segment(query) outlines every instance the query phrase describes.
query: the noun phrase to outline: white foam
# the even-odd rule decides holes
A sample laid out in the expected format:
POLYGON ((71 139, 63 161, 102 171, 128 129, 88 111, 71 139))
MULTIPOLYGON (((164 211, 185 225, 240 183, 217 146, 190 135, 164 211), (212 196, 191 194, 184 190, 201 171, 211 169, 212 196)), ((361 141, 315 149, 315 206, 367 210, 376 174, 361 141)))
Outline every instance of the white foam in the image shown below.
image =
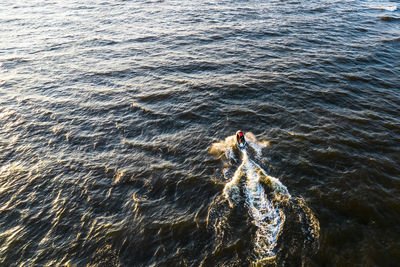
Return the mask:
POLYGON ((275 192, 278 192, 287 196, 290 198, 291 196, 288 191, 287 187, 280 182, 280 180, 274 177, 267 174, 265 170, 261 168, 258 164, 252 161, 252 164, 262 172, 264 176, 265 176, 271 181, 273 188, 275 192))
MULTIPOLYGON (((275 248, 278 237, 285 219, 284 213, 267 198, 263 187, 260 182, 260 177, 256 170, 259 169, 264 173, 265 171, 252 161, 248 160, 246 163, 246 171, 247 181, 245 190, 246 196, 246 203, 250 209, 253 219, 254 224, 257 226, 255 241, 256 253, 258 260, 275 256, 273 249, 275 248)), ((273 188, 285 189, 283 191, 287 192, 287 189, 279 182, 273 181, 273 188), (279 184, 279 188, 275 186, 279 184)))
POLYGON ((241 175, 242 170, 244 165, 244 160, 241 165, 236 170, 233 176, 229 182, 225 185, 223 192, 226 199, 228 199, 231 207, 237 203, 239 199, 239 187, 238 187, 241 175))
POLYGON ((269 144, 269 142, 265 140, 263 141, 258 141, 252 132, 247 132, 245 135, 247 144, 253 148, 256 151, 257 155, 257 156, 261 156, 262 150, 262 149, 266 148, 269 144))
POLYGON ((246 181, 244 189, 246 199, 245 200, 246 205, 248 206, 252 216, 253 222, 257 227, 255 239, 255 253, 258 260, 275 256, 273 249, 275 248, 278 237, 285 219, 284 213, 266 197, 264 189, 260 182, 260 174, 256 171, 260 170, 264 175, 270 179, 275 193, 283 194, 290 197, 286 187, 277 179, 271 176, 266 175, 264 170, 258 165, 256 163, 249 159, 246 151, 242 151, 243 158, 241 164, 236 170, 231 180, 225 185, 224 192, 224 196, 228 199, 231 206, 237 204, 240 196, 239 193, 239 188, 240 178, 244 176, 246 177, 246 181))
POLYGON ((370 6, 371 8, 376 9, 390 11, 395 11, 397 10, 397 6, 395 5, 391 6, 370 6))

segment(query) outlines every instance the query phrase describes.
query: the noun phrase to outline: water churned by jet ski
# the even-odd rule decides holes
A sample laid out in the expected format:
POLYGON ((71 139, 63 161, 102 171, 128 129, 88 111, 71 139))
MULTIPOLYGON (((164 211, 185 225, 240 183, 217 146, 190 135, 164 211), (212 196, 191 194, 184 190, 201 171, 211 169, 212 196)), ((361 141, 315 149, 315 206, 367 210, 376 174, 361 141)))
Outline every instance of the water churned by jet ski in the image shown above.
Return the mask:
POLYGON ((226 182, 223 191, 223 195, 232 210, 239 205, 244 205, 248 211, 252 223, 256 228, 253 238, 253 250, 251 258, 253 262, 263 262, 274 261, 278 250, 277 245, 285 225, 286 217, 285 212, 292 197, 286 187, 279 179, 269 175, 266 170, 262 167, 262 150, 268 147, 269 141, 259 141, 251 132, 245 133, 238 131, 236 135, 227 137, 224 141, 215 143, 211 145, 210 153, 218 156, 225 162, 223 172, 223 176, 226 182))

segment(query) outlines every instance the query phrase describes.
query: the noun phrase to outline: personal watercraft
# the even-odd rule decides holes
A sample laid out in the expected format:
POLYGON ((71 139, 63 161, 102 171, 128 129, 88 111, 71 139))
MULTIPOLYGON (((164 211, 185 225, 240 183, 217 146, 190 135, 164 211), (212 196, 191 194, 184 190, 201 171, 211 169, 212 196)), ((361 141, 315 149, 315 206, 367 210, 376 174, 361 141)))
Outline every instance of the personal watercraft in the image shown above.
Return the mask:
POLYGON ((245 149, 246 145, 246 143, 243 131, 240 130, 236 132, 236 138, 237 144, 240 150, 241 149, 245 149))

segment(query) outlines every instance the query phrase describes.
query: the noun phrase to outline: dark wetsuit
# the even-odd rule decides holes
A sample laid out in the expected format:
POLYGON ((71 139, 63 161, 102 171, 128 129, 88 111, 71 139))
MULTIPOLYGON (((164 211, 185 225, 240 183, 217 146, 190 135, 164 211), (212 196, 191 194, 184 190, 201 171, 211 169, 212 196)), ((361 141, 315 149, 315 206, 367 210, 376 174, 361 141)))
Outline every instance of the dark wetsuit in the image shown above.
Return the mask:
POLYGON ((238 134, 237 137, 239 143, 243 143, 246 141, 244 139, 244 135, 242 134, 238 134))

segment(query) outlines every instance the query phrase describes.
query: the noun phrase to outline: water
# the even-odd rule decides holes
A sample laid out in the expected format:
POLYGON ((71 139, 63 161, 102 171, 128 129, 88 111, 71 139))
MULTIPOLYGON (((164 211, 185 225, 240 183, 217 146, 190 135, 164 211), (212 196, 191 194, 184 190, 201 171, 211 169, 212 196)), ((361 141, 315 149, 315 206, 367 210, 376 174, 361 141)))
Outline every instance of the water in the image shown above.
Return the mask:
POLYGON ((59 1, 3 1, 0 8, 0 198, 0 266, 46 265, 137 266, 215 265, 342 266, 394 266, 400 261, 400 119, 400 10, 398 1, 59 1), (239 128, 246 132, 250 144, 244 153, 235 148, 232 136, 239 128))

